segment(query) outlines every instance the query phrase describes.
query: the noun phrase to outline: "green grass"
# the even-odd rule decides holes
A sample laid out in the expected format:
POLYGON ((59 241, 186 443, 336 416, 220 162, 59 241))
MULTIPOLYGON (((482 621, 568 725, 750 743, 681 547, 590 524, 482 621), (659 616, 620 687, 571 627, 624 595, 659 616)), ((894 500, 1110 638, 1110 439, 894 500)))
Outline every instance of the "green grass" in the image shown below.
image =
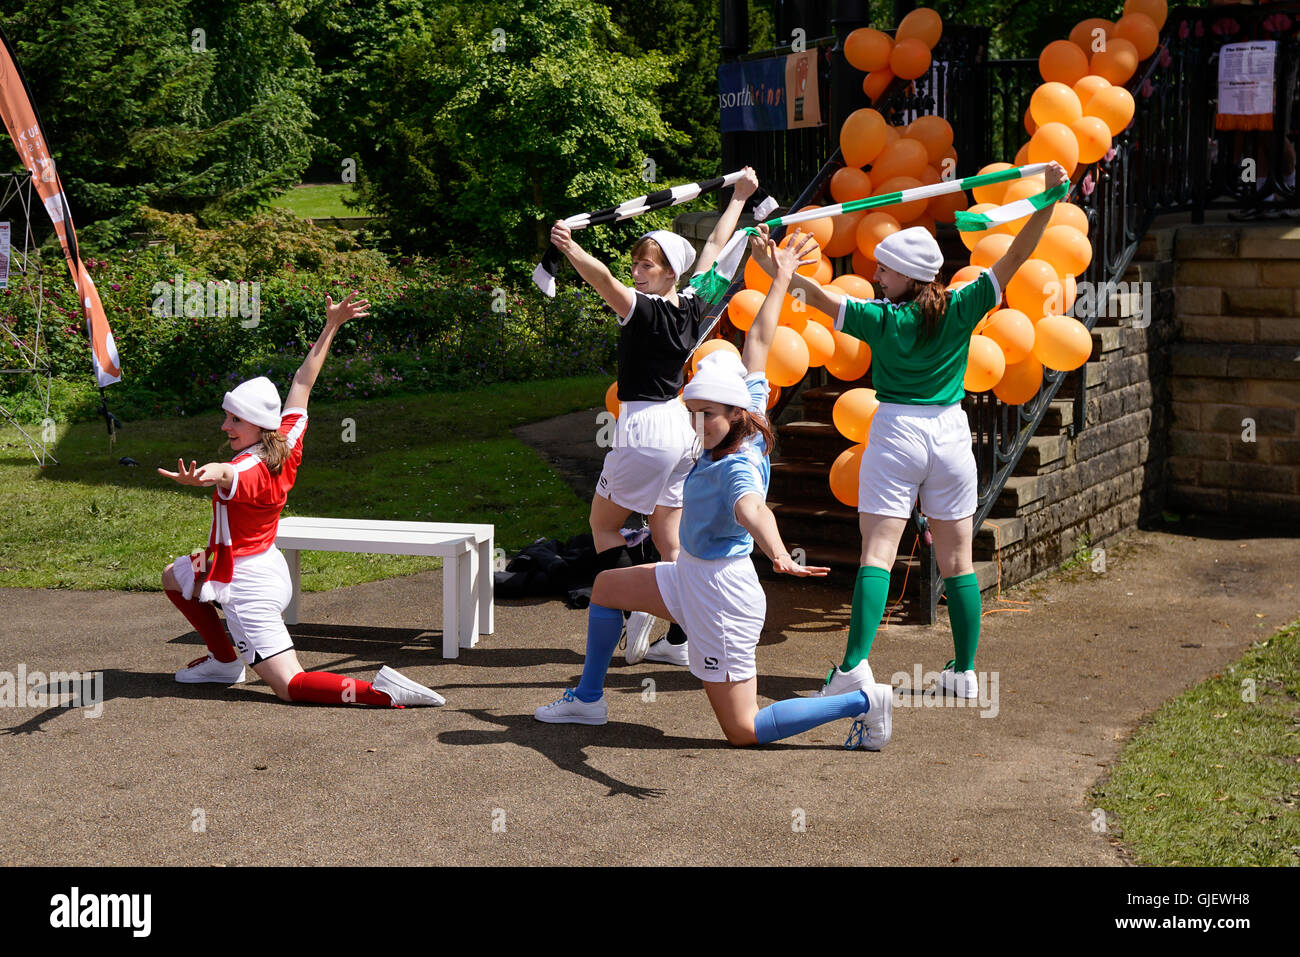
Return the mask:
POLYGON ((335 217, 348 218, 368 215, 369 211, 363 208, 351 208, 343 204, 344 197, 356 198, 355 184, 337 184, 297 186, 271 201, 272 206, 286 208, 302 218, 316 218, 335 217))
POLYGON ((1198 866, 1300 866, 1300 624, 1297 620, 1251 648, 1236 664, 1161 707, 1131 738, 1108 777, 1094 791, 1092 798, 1109 815, 1108 826, 1143 864, 1198 866))
MULTIPOLYGON (((564 538, 587 529, 588 508, 531 448, 512 437, 511 427, 599 405, 608 381, 602 377, 580 377, 542 382, 512 383, 459 392, 313 405, 301 469, 284 514, 406 520, 487 522, 496 525, 496 545, 511 552, 541 536, 564 538), (346 441, 345 419, 353 420, 354 441, 346 441)), ((110 453, 103 423, 82 423, 62 428, 55 453, 60 463, 40 469, 13 429, 0 430, 0 587, 158 590, 163 565, 207 541, 211 492, 179 486, 155 472, 157 465, 174 470, 178 455, 201 462, 227 459, 219 410, 199 418, 128 422, 110 453), (139 461, 139 468, 119 465, 122 455, 139 461)), ((438 567, 437 559, 312 552, 302 555, 303 589, 320 590, 438 567)))

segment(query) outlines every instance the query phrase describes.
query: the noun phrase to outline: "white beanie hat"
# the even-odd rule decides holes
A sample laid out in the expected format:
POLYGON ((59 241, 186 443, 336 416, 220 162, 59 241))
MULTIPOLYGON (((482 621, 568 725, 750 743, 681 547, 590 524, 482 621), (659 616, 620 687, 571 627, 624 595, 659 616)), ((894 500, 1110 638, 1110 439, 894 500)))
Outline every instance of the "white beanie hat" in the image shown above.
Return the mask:
POLYGON ((890 235, 876 245, 873 257, 877 262, 909 278, 926 283, 934 281, 945 260, 936 241, 925 227, 913 226, 890 235))
POLYGON ((668 264, 678 279, 685 275, 694 263, 696 256, 695 249, 688 240, 670 231, 662 230, 656 230, 644 234, 641 238, 654 240, 663 252, 668 264))
POLYGON ((281 419, 281 401, 275 386, 267 377, 258 377, 242 383, 233 390, 226 393, 222 405, 224 410, 264 429, 274 430, 279 428, 281 419))
POLYGON ((745 382, 747 371, 739 357, 727 350, 719 350, 709 354, 699 361, 696 373, 684 389, 683 398, 689 400, 701 400, 718 402, 747 410, 753 399, 745 382))

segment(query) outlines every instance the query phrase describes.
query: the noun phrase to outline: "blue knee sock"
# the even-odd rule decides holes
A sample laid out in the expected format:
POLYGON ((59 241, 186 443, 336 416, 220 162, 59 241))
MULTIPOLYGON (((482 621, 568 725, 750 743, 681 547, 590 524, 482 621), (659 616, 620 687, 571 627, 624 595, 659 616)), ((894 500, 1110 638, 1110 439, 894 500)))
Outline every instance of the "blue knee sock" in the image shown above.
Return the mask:
POLYGON ((857 716, 869 710, 870 706, 866 691, 859 691, 828 697, 794 698, 776 702, 760 710, 755 718, 755 731, 758 742, 762 744, 792 736, 837 719, 857 716))
POLYGON ((582 676, 574 695, 580 700, 587 703, 599 700, 603 695, 603 686, 606 673, 623 628, 623 616, 621 611, 593 603, 589 603, 589 613, 586 652, 582 676))

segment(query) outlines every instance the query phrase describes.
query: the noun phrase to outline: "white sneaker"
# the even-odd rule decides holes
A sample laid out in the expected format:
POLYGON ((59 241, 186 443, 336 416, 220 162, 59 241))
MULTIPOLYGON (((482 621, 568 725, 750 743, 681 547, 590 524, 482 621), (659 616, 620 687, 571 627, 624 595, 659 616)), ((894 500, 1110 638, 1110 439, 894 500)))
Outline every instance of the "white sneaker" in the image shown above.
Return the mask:
POLYGON ((373 689, 388 695, 394 706, 439 706, 447 703, 441 695, 385 665, 380 670, 371 684, 373 689))
POLYGON ((689 666, 688 647, 689 641, 675 645, 668 642, 666 638, 662 638, 650 645, 645 655, 645 660, 650 661, 685 666, 689 666))
POLYGON ((827 697, 869 688, 876 683, 871 668, 865 658, 858 665, 846 672, 842 671, 840 667, 836 666, 829 672, 826 680, 821 689, 812 695, 827 697))
POLYGON ((604 725, 608 722, 607 703, 603 696, 595 702, 584 702, 576 698, 574 689, 566 689, 563 695, 553 703, 535 709, 534 716, 536 720, 551 723, 569 723, 589 725, 604 725))
POLYGON ((844 746, 851 750, 859 747, 871 751, 880 751, 891 740, 892 732, 893 688, 889 685, 876 683, 865 690, 868 697, 870 706, 868 711, 858 716, 853 725, 844 746))
POLYGON ((960 672, 954 670, 955 660, 950 660, 939 676, 936 687, 936 693, 943 695, 951 694, 956 697, 968 699, 975 699, 978 695, 977 678, 975 670, 960 672))
POLYGON ((656 617, 646 612, 631 612, 625 626, 626 645, 625 650, 625 659, 628 664, 635 664, 645 658, 650 645, 650 635, 659 621, 656 617))
POLYGON ((243 660, 238 658, 232 662, 225 663, 217 661, 209 651, 205 656, 197 658, 184 668, 177 671, 175 676, 177 681, 183 683, 208 683, 229 684, 245 682, 245 669, 243 660))

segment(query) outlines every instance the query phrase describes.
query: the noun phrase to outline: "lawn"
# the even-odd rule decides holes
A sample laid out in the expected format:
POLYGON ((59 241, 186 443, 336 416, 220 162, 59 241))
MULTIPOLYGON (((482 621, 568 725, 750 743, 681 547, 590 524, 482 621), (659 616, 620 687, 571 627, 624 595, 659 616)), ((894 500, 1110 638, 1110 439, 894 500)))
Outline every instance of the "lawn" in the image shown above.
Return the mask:
POLYGON ((1107 779, 1100 783, 1091 798, 1107 815, 1107 830, 1119 836, 1141 864, 1156 865, 1213 866, 1297 866, 1300 862, 1300 624, 1297 620, 1251 648, 1237 663, 1161 707, 1130 739, 1107 779))
MULTIPOLYGON (((313 405, 302 465, 284 514, 495 523, 497 545, 511 552, 539 537, 567 537, 587 529, 588 508, 533 450, 510 434, 513 426, 599 405, 608 382, 602 376, 502 384, 476 390, 313 405)), ((204 462, 229 458, 220 429, 221 412, 199 417, 127 423, 110 451, 102 422, 79 423, 61 428, 55 453, 60 464, 40 469, 13 429, 0 429, 0 587, 55 587, 81 589, 160 589, 160 571, 170 559, 206 542, 210 518, 209 491, 179 486, 157 474, 156 467, 175 468, 178 455, 204 462), (121 456, 136 460, 138 467, 119 464, 121 456)), ((438 567, 437 559, 315 552, 302 555, 304 589, 320 590, 438 567)))
POLYGON ((348 218, 369 215, 369 210, 362 208, 352 208, 344 205, 344 197, 356 199, 356 189, 354 184, 339 183, 306 185, 295 187, 271 201, 272 206, 289 209, 300 217, 313 219, 333 217, 348 218))

